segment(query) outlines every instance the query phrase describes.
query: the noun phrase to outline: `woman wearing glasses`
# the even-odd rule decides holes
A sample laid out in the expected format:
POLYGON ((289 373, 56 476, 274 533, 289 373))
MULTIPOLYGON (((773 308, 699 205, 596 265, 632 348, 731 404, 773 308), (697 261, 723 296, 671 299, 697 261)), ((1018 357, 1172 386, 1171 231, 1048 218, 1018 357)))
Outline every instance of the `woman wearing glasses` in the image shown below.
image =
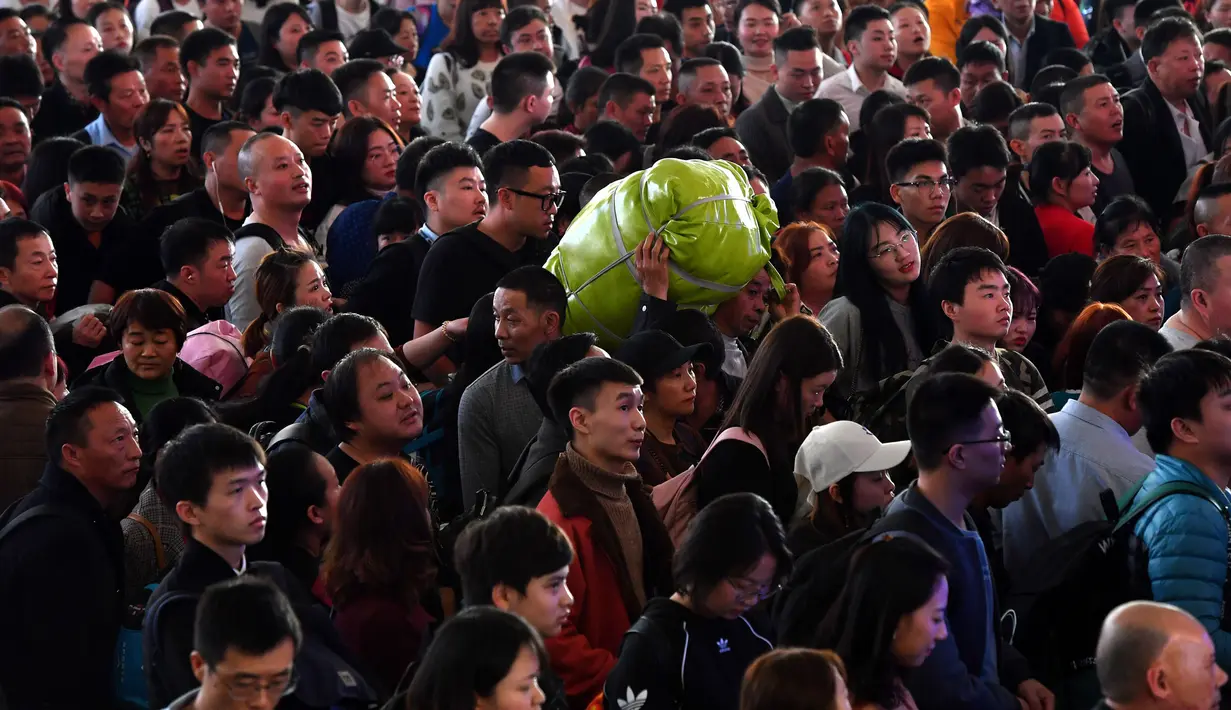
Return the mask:
POLYGON ((834 384, 835 394, 845 397, 872 389, 880 381, 899 372, 916 369, 924 358, 925 350, 933 342, 931 314, 920 273, 921 258, 916 234, 908 221, 897 211, 878 203, 868 203, 858 207, 848 216, 838 245, 843 257, 839 263, 838 280, 841 296, 827 304, 818 317, 833 336, 845 365, 834 384))
POLYGON ((684 710, 735 710, 739 707, 740 683, 745 671, 757 658, 773 650, 767 632, 757 630, 743 615, 775 592, 791 572, 792 562, 782 527, 768 502, 752 493, 738 493, 721 497, 702 510, 691 522, 675 553, 673 571, 676 591, 671 597, 652 600, 626 636, 618 659, 604 687, 605 708, 616 710, 642 698, 659 707, 672 707, 684 710))
POLYGON ((1095 202, 1099 181, 1092 171, 1091 151, 1077 143, 1066 140, 1042 145, 1035 151, 1029 166, 1029 188, 1036 215, 1047 246, 1049 258, 1068 253, 1078 253, 1094 257, 1094 217, 1090 209, 1095 202))
POLYGON ((351 204, 365 200, 380 199, 396 187, 396 172, 403 145, 402 140, 388 124, 371 115, 349 119, 335 137, 333 152, 337 176, 342 187, 338 200, 329 210, 314 234, 316 243, 326 248, 326 256, 333 246, 340 252, 350 249, 357 249, 374 257, 377 251, 374 235, 329 234, 334 222, 344 209, 351 204), (355 237, 361 238, 364 244, 354 244, 355 237), (329 243, 332 235, 334 243, 329 243))

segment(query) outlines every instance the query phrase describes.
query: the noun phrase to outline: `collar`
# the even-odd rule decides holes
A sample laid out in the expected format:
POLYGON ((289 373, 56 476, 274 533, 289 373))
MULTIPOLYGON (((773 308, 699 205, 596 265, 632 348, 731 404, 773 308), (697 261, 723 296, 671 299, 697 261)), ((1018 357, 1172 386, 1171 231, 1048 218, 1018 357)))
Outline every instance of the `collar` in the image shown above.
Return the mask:
POLYGON ((112 148, 120 153, 127 159, 133 158, 140 149, 139 144, 135 143, 131 146, 126 146, 118 141, 107 125, 104 115, 100 113, 91 123, 86 126, 85 131, 89 136, 93 144, 112 148))
POLYGON ((1212 492, 1217 491, 1225 500, 1227 493, 1221 489, 1195 465, 1185 460, 1163 454, 1155 454, 1155 469, 1167 474, 1168 479, 1182 478, 1203 486, 1212 492))
POLYGON ((1131 438, 1123 427, 1113 419, 1105 414, 1075 399, 1067 402, 1060 412, 1078 419, 1090 425, 1104 430, 1123 441, 1127 446, 1133 446, 1131 438))
POLYGON ((525 377, 525 372, 521 364, 510 364, 510 375, 513 383, 516 384, 520 383, 525 377))
POLYGON ((441 236, 435 233, 426 223, 419 228, 419 235, 430 244, 435 242, 441 236))
POLYGON ((49 499, 66 503, 94 517, 106 515, 103 506, 75 475, 56 465, 49 462, 46 466, 40 482, 41 486, 48 491, 49 499))
POLYGON ((172 295, 179 301, 187 313, 189 322, 192 323, 203 318, 203 309, 200 308, 193 299, 179 289, 168 278, 153 284, 152 288, 156 288, 172 295))
MULTIPOLYGON (((1020 46, 1024 46, 1034 34, 1037 28, 1038 24, 1034 15, 1032 14, 1031 16, 1029 29, 1025 39, 1019 42, 1010 30, 1007 32, 1009 41, 1011 43, 1015 43, 1020 46)), ((1003 23, 1004 21, 1003 14, 1001 14, 1000 18, 1003 23)))
POLYGON ((1196 120, 1191 107, 1186 99, 1184 103, 1186 111, 1182 111, 1164 97, 1163 101, 1173 117, 1173 121, 1184 120, 1196 120))
POLYGON ((54 408, 57 401, 52 393, 42 386, 30 382, 20 381, 0 382, 0 401, 11 402, 19 400, 38 401, 54 408))

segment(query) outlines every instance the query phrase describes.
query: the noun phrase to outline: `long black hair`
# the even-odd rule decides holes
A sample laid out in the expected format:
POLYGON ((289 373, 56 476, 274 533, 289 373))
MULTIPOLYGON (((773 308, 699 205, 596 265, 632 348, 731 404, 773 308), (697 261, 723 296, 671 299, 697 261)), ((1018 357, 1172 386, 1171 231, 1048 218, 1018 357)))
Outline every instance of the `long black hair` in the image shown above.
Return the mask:
POLYGON ((725 495, 705 506, 690 523, 674 555, 672 575, 678 591, 689 596, 698 605, 715 587, 726 579, 748 575, 767 553, 776 560, 775 581, 788 578, 792 568, 792 555, 788 549, 782 525, 768 501, 753 493, 743 492, 725 495))
POLYGON ((614 66, 616 51, 619 44, 637 32, 636 7, 636 0, 597 0, 587 13, 588 36, 594 37, 594 49, 590 52, 591 64, 606 69, 614 66))
MULTIPOLYGON (((846 257, 839 262, 838 281, 839 294, 847 298, 860 312, 862 331, 862 362, 846 365, 870 373, 873 380, 878 381, 909 368, 908 353, 905 336, 898 327, 891 313, 886 293, 871 266, 868 254, 867 238, 881 223, 887 223, 899 230, 915 231, 909 222, 898 211, 878 203, 866 203, 856 208, 848 215, 840 238, 839 249, 846 257)), ((929 348, 934 339, 931 334, 931 315, 925 290, 924 279, 922 275, 912 284, 909 294, 909 304, 914 317, 915 333, 911 334, 922 349, 929 348)), ((852 382, 857 381, 859 373, 854 371, 852 382)))
POLYGON ((295 2, 279 2, 267 8, 260 26, 259 49, 258 63, 275 69, 282 72, 289 72, 294 71, 296 67, 286 65, 276 47, 279 40, 282 27, 293 15, 298 15, 308 24, 310 30, 312 26, 311 18, 304 7, 295 2))
POLYGON ((481 55, 481 47, 472 27, 472 18, 475 13, 487 9, 504 9, 503 0, 462 0, 456 10, 453 26, 446 38, 439 44, 440 51, 447 51, 459 62, 462 67, 468 69, 477 64, 481 55))
POLYGON ((266 481, 269 492, 269 520, 263 540, 249 550, 252 559, 284 562, 295 546, 301 531, 313 524, 307 516, 309 506, 325 506, 326 482, 317 469, 317 453, 304 446, 282 446, 269 455, 266 465, 266 481))
POLYGON ((949 570, 949 563, 926 544, 912 537, 896 537, 871 543, 854 556, 847 581, 837 601, 821 623, 815 638, 814 647, 835 650, 846 665, 847 681, 853 705, 871 704, 888 709, 902 704, 900 680, 905 672, 892 653, 894 635, 902 618, 922 607, 935 593, 940 580, 949 570))

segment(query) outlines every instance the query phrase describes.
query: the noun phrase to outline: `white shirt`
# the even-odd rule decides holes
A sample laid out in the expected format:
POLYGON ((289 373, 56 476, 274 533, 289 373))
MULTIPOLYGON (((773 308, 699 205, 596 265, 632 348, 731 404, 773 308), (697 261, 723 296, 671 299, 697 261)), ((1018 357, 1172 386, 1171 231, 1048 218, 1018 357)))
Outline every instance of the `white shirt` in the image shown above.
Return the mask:
MULTIPOLYGON (((833 99, 842 105, 852 126, 859 126, 861 106, 866 99, 873 91, 865 86, 859 78, 853 64, 848 69, 823 81, 818 88, 815 97, 833 99)), ((899 80, 886 73, 882 88, 904 98, 906 97, 905 87, 899 80)))
POLYGON ((1171 113, 1183 146, 1186 165, 1190 170, 1200 164, 1209 152, 1204 143, 1199 124, 1186 103, 1183 112, 1169 101, 1165 101, 1167 106, 1171 113))
POLYGON ((742 380, 747 374, 747 361, 737 339, 723 335, 725 350, 724 362, 722 368, 723 372, 731 376, 742 380))
POLYGON ((370 21, 370 6, 365 2, 360 13, 351 13, 340 5, 334 4, 337 12, 338 31, 342 33, 348 43, 354 35, 361 30, 368 28, 370 21))
POLYGON ((1030 37, 1035 33, 1036 25, 1032 15, 1030 28, 1025 39, 1019 42, 1010 31, 1007 44, 1007 64, 1010 72, 1013 85, 1019 88, 1029 88, 1025 83, 1027 61, 1026 46, 1030 37))
MULTIPOLYGON (((140 0, 134 12, 134 29, 137 41, 143 40, 150 35, 150 28, 153 22, 161 12, 159 2, 155 0, 140 0)), ((173 9, 186 12, 198 18, 202 18, 203 16, 200 4, 194 0, 188 0, 182 4, 176 0, 172 0, 173 9)))

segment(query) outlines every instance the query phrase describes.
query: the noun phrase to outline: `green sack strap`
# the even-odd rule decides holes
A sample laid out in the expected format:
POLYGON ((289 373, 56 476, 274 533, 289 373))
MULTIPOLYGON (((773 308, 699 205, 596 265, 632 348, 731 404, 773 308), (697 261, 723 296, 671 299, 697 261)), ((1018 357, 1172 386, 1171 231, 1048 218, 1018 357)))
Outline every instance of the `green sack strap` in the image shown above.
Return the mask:
MULTIPOLYGON (((1146 495, 1144 499, 1129 508, 1127 504, 1120 506, 1122 513, 1112 531, 1113 536, 1126 526, 1134 522, 1154 504, 1160 500, 1169 496, 1178 494, 1189 495, 1204 498, 1216 507, 1226 521, 1229 517, 1226 501, 1217 501, 1205 488, 1193 483, 1182 481, 1173 481, 1159 486, 1146 495)), ((1130 504, 1144 484, 1144 479, 1125 496, 1130 504)))

